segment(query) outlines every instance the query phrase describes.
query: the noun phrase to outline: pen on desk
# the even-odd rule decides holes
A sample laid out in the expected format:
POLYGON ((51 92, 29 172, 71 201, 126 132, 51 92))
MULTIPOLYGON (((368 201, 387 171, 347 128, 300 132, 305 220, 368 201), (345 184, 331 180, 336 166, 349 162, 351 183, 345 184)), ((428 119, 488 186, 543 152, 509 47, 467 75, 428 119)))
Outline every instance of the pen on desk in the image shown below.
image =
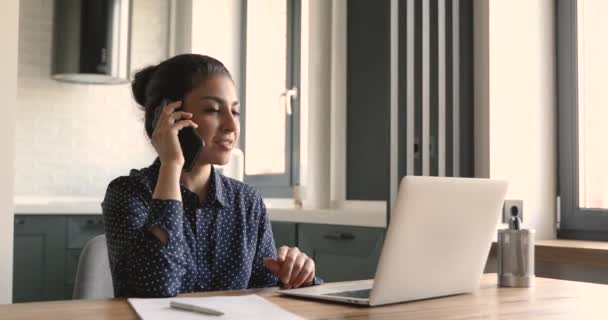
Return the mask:
POLYGON ((191 304, 174 301, 170 301, 170 307, 176 309, 195 312, 207 315, 211 315, 218 316, 224 315, 224 313, 215 309, 207 308, 191 304))

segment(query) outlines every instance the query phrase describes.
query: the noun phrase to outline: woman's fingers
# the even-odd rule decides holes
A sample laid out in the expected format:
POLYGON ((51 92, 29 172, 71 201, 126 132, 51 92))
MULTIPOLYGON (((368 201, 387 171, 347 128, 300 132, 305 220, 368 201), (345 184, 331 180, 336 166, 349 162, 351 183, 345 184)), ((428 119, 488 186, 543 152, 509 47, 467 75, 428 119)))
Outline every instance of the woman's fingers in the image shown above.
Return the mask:
POLYGON ((181 111, 175 112, 176 108, 181 107, 181 101, 177 101, 168 104, 162 107, 157 108, 155 112, 153 125, 155 130, 161 127, 168 122, 169 126, 177 121, 182 118, 184 112, 181 111))
POLYGON ((177 112, 173 112, 169 118, 173 120, 173 122, 176 122, 180 120, 192 118, 193 114, 188 112, 180 111, 175 111, 177 112))
POLYGON ((289 284, 290 282, 293 268, 297 259, 300 254, 299 248, 289 248, 289 249, 282 264, 280 272, 279 277, 282 283, 288 288, 290 288, 289 284))
POLYGON ((287 254, 290 248, 286 246, 281 246, 277 252, 277 259, 275 259, 279 262, 283 262, 284 261, 287 254))
POLYGON ((191 127, 198 128, 198 126, 194 121, 190 120, 178 120, 172 127, 179 131, 180 130, 186 127, 191 127))
POLYGON ((308 257, 303 253, 301 253, 296 259, 292 269, 291 276, 289 282, 289 284, 293 286, 297 277, 299 276, 306 262, 308 257))
POLYGON ((314 261, 313 262, 313 270, 305 280, 304 283, 309 284, 307 283, 311 283, 314 280, 315 276, 315 272, 314 261))
POLYGON ((166 120, 172 118, 173 114, 174 114, 176 109, 182 105, 182 101, 177 101, 175 102, 169 103, 163 107, 162 108, 158 108, 155 115, 155 119, 157 119, 156 128, 160 126, 164 123, 166 123, 166 120))
POLYGON ((192 121, 193 114, 180 110, 176 110, 182 106, 182 101, 176 101, 158 108, 153 120, 155 127, 151 137, 152 143, 159 156, 161 163, 174 164, 178 167, 182 167, 184 163, 184 159, 178 137, 178 132, 185 127, 189 127, 198 128, 198 125, 192 121))
POLYGON ((177 101, 169 103, 163 107, 163 112, 167 114, 168 115, 172 114, 174 111, 182 105, 182 101, 177 101))
POLYGON ((161 126, 165 125, 170 128, 172 125, 181 120, 191 119, 194 115, 192 113, 180 111, 176 111, 171 114, 164 117, 159 120, 159 125, 158 123, 157 128, 161 126))
MULTIPOLYGON (((303 253, 302 257, 304 261, 302 266, 298 273, 297 277, 294 277, 291 283, 290 283, 293 288, 299 288, 303 283, 308 282, 307 279, 311 278, 311 274, 314 279, 314 261, 304 254, 303 253)), ((294 270, 295 272, 295 267, 294 270)))
POLYGON ((313 260, 304 253, 303 253, 296 247, 291 248, 283 245, 277 252, 277 259, 267 258, 264 259, 264 265, 273 273, 277 275, 284 288, 288 289, 300 287, 302 284, 311 282, 314 278, 315 274, 315 264, 313 260))
POLYGON ((279 263, 274 259, 269 257, 267 257, 263 259, 263 263, 265 267, 269 269, 272 273, 277 274, 279 273, 281 267, 279 263))

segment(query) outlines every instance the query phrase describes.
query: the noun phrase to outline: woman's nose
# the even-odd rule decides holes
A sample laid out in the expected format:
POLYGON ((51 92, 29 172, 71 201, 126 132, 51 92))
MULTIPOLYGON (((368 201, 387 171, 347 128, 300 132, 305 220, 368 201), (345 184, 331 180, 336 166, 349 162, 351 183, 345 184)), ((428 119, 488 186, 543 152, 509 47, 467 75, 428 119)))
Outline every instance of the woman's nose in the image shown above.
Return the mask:
POLYGON ((234 116, 231 111, 230 112, 226 112, 224 117, 222 117, 222 131, 235 132, 239 123, 238 117, 234 116))

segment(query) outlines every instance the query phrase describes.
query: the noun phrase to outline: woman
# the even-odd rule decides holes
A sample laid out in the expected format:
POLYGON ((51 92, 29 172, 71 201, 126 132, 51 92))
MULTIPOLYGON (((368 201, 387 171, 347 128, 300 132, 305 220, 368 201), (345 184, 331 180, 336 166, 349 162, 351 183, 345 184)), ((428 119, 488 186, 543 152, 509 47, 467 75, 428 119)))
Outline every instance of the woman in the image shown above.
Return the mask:
POLYGON ((276 250, 266 209, 260 194, 251 186, 226 177, 215 171, 213 164, 222 165, 229 161, 231 151, 240 136, 239 105, 234 84, 229 72, 220 61, 207 56, 187 54, 173 57, 155 66, 147 67, 136 74, 132 86, 135 99, 145 112, 145 129, 159 156, 152 165, 113 180, 109 185, 102 205, 115 295, 121 297, 135 296, 164 297, 186 292, 277 286, 279 280, 284 288, 293 288, 321 282, 315 276, 315 262, 296 248, 282 247, 276 250), (194 127, 205 143, 205 147, 189 172, 183 170, 184 161, 177 133, 185 127, 194 127), (164 99, 174 102, 161 107, 164 99))

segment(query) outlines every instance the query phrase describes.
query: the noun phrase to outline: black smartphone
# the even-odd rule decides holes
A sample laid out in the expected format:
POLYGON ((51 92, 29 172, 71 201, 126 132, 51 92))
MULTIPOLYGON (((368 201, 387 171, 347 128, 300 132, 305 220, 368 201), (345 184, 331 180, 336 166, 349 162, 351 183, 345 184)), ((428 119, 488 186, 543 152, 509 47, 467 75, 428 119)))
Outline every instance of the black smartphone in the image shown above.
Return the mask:
MULTIPOLYGON (((202 151, 205 145, 204 140, 200 136, 194 127, 185 127, 179 131, 178 136, 183 155, 185 161, 183 169, 188 172, 191 171, 192 167, 198 158, 202 151)), ((159 117, 161 112, 166 105, 171 102, 167 99, 162 101, 161 106, 157 107, 153 121, 153 127, 155 128, 159 117)), ((180 111, 183 109, 180 107, 174 111, 180 111)))

